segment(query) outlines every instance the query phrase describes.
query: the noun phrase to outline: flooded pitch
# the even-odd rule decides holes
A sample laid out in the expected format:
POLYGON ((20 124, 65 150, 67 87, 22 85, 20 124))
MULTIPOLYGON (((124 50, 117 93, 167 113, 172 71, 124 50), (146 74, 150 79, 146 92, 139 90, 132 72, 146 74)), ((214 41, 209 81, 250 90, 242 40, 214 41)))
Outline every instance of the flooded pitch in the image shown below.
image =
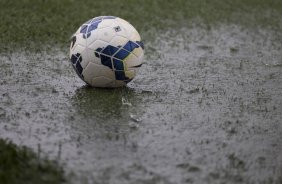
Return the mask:
MULTIPOLYGON (((32 148, 34 152, 56 160, 63 166, 70 183, 118 183, 122 184, 137 183, 147 184, 204 183, 282 183, 282 43, 281 20, 274 25, 265 24, 248 26, 243 23, 205 23, 196 17, 187 24, 175 28, 169 27, 158 32, 156 28, 146 29, 147 23, 140 31, 145 43, 145 64, 141 67, 138 75, 127 87, 115 89, 98 89, 87 87, 74 72, 68 60, 68 46, 35 48, 31 50, 24 48, 0 52, 0 138, 10 140, 18 145, 24 145, 32 148)), ((265 9, 265 16, 259 17, 263 23, 265 17, 276 14, 265 9)))
POLYGON ((208 29, 195 26, 178 30, 169 30, 159 35, 156 39, 146 43, 147 50, 145 62, 135 80, 126 87, 117 89, 96 89, 87 87, 76 75, 69 64, 66 51, 58 49, 45 50, 39 53, 22 51, 5 54, 1 53, 1 122, 0 134, 2 138, 8 138, 19 145, 26 145, 51 157, 57 159, 64 165, 66 171, 75 173, 73 181, 96 183, 221 183, 229 182, 262 183, 282 183, 282 137, 281 112, 282 78, 281 69, 282 65, 281 38, 277 37, 280 33, 264 29, 252 30, 234 25, 222 25, 208 29))

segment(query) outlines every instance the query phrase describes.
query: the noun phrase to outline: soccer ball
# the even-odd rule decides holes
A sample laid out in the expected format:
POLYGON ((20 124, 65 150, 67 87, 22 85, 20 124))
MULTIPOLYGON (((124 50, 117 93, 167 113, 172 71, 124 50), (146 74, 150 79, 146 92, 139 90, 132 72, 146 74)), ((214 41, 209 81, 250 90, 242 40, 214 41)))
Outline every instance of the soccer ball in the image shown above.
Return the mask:
POLYGON ((142 65, 144 53, 144 47, 139 34, 131 24, 120 18, 112 16, 101 16, 99 17, 93 18, 83 24, 71 38, 70 53, 70 60, 73 67, 79 77, 89 85, 95 87, 120 87, 125 85, 134 78, 138 69, 142 65))

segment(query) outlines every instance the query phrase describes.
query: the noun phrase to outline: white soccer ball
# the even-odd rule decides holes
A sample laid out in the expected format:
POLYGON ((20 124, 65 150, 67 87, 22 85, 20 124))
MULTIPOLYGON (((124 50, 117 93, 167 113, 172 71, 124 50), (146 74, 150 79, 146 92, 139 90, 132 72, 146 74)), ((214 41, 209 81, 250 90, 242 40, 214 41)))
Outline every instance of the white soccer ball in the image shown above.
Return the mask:
POLYGON ((83 24, 72 37, 70 48, 70 60, 72 65, 79 77, 89 85, 95 87, 120 87, 125 85, 135 77, 137 70, 142 65, 144 53, 144 47, 139 34, 131 24, 120 18, 112 16, 102 16, 91 19, 83 24))

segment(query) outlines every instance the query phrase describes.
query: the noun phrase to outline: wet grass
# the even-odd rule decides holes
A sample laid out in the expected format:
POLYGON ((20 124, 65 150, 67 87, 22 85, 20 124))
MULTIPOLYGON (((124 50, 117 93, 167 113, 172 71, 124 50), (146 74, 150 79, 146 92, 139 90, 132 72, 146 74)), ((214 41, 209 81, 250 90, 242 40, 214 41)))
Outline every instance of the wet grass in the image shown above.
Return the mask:
POLYGON ((51 161, 45 158, 41 158, 38 154, 34 153, 33 151, 26 147, 21 147, 17 146, 9 141, 0 139, 0 183, 5 184, 27 184, 25 183, 34 184, 61 184, 66 182, 66 179, 64 175, 64 171, 62 169, 55 161, 51 161))
POLYGON ((21 183, 12 175, 19 175, 19 178, 29 177, 33 183, 55 182, 64 182, 64 172, 74 171, 78 176, 73 183, 192 183, 281 183, 282 160, 281 153, 282 142, 281 123, 281 87, 282 0, 239 0, 235 1, 215 0, 153 0, 135 1, 131 0, 101 1, 87 0, 83 1, 65 0, 26 0, 20 1, 0 0, 0 134, 1 138, 8 138, 17 144, 29 146, 30 148, 23 148, 0 139, 0 167, 5 166, 6 170, 0 170, 1 184, 7 182, 21 183), (89 88, 78 78, 68 63, 67 51, 71 34, 87 19, 100 15, 115 15, 130 21, 137 29, 145 41, 146 51, 145 62, 136 78, 127 87, 113 90, 89 88), (60 153, 64 167, 43 158, 32 152, 38 144, 42 145, 42 151, 47 155, 55 156, 60 153))
POLYGON ((242 24, 246 26, 271 26, 272 29, 281 30, 281 19, 279 16, 282 9, 282 2, 279 0, 247 0, 230 1, 216 0, 212 1, 204 0, 190 0, 186 1, 178 0, 174 1, 162 0, 151 1, 147 0, 140 2, 131 0, 129 1, 125 0, 109 1, 111 0, 99 1, 86 0, 82 1, 63 0, 59 1, 53 0, 26 0, 21 2, 5 0, 0 0, 0 14, 1 18, 0 31, 0 36, 1 52, 9 47, 26 48, 30 49, 48 45, 52 46, 68 44, 69 36, 85 21, 92 17, 103 15, 112 15, 119 16, 131 22, 137 29, 141 31, 145 40, 150 38, 152 31, 158 33, 173 27, 177 28, 193 24, 193 19, 199 19, 205 23, 203 25, 207 26, 217 23, 231 23, 242 24))

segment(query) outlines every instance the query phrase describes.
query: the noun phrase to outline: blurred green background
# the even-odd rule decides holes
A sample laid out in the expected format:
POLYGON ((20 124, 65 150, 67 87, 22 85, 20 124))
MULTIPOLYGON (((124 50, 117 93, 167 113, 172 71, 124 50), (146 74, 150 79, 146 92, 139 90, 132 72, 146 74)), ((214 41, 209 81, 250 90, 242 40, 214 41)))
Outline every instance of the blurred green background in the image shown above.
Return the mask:
POLYGON ((273 29, 281 30, 281 19, 278 13, 282 8, 282 2, 279 0, 244 0, 230 1, 216 0, 212 1, 206 0, 190 0, 186 1, 180 0, 173 1, 165 0, 153 0, 155 1, 146 0, 139 2, 132 0, 127 1, 123 0, 112 1, 108 0, 102 1, 80 1, 62 0, 58 1, 54 0, 28 0, 18 1, 0 0, 1 11, 0 14, 1 18, 0 33, 1 35, 0 39, 2 49, 7 47, 8 45, 24 47, 32 43, 47 44, 67 44, 70 36, 74 33, 83 22, 93 17, 104 15, 112 15, 121 17, 130 22, 140 31, 145 39, 150 35, 146 32, 155 31, 157 33, 172 27, 179 28, 191 25, 195 18, 204 22, 205 27, 217 23, 228 23, 241 24, 245 26, 269 26, 273 29))

